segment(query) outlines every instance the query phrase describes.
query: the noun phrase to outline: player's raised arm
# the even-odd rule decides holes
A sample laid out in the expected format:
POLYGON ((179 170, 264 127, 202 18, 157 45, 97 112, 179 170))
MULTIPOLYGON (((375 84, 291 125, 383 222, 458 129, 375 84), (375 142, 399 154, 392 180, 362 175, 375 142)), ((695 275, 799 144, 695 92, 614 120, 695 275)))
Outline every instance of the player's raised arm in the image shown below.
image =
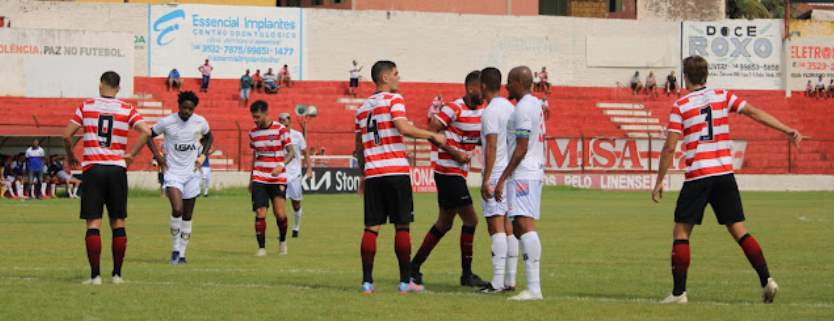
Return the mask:
POLYGON ((777 130, 787 135, 793 144, 799 146, 800 143, 805 137, 800 134, 799 131, 786 125, 770 114, 747 103, 739 112, 744 115, 749 117, 755 121, 766 126, 777 130))

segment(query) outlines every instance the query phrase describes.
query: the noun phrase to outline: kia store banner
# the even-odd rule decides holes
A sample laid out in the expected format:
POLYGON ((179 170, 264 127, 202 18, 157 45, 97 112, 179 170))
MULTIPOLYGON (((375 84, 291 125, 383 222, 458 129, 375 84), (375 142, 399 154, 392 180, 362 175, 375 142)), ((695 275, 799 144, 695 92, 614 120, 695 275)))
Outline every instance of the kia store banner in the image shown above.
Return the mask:
MULTIPOLYGON (((634 139, 630 138, 612 138, 598 137, 596 138, 559 138, 547 140, 546 160, 545 165, 547 170, 564 171, 614 171, 621 172, 658 170, 660 153, 665 140, 634 139)), ((740 169, 743 163, 747 142, 735 140, 732 144, 733 169, 740 169)), ((680 142, 672 166, 671 170, 681 170, 686 169, 680 142)))
POLYGON ((305 178, 302 182, 302 188, 305 193, 354 193, 358 192, 361 176, 361 171, 357 168, 314 168, 312 178, 305 178))
POLYGON ((827 89, 832 78, 834 78, 834 37, 798 37, 793 39, 789 42, 788 73, 788 88, 792 90, 804 91, 809 80, 814 88, 820 76, 822 76, 827 89))
POLYGON ((709 61, 709 74, 708 82, 711 87, 734 89, 782 89, 782 38, 784 30, 782 20, 763 19, 749 20, 740 19, 707 22, 687 21, 682 22, 681 49, 682 58, 694 55, 700 55, 709 61))
POLYGON ((245 69, 250 69, 253 74, 257 68, 264 74, 271 67, 276 76, 283 65, 287 64, 293 79, 301 80, 304 76, 303 43, 304 33, 303 12, 301 8, 287 8, 281 7, 268 9, 264 7, 199 5, 181 5, 149 5, 148 34, 148 75, 156 77, 166 77, 172 68, 177 68, 183 77, 199 77, 198 67, 208 58, 214 69, 211 76, 221 78, 239 78, 245 69))
POLYGON ((1 96, 46 97, 97 97, 101 74, 110 70, 117 72, 121 77, 119 97, 129 97, 133 96, 134 54, 133 35, 128 33, 43 29, 22 29, 0 28, 0 92, 1 96))

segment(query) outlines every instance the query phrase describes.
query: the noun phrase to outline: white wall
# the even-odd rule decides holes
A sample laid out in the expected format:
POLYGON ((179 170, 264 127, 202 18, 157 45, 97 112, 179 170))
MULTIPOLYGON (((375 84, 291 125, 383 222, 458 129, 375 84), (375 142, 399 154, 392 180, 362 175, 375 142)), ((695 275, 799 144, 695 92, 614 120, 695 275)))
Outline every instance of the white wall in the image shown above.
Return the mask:
MULTIPOLYGON (((14 0, 0 0, 0 15, 5 16, 10 20, 12 28, 59 29, 116 32, 125 32, 130 41, 146 39, 148 12, 146 4, 105 4, 50 1, 14 0)), ((147 66, 147 54, 145 42, 134 42, 135 76, 142 76, 146 74, 147 66)))
POLYGON ((679 63, 680 22, 620 20, 540 16, 526 17, 443 14, 408 12, 360 11, 323 10, 304 10, 308 28, 305 55, 310 60, 307 79, 338 80, 346 79, 351 59, 356 58, 364 65, 363 76, 369 80, 371 63, 379 59, 390 59, 397 62, 404 81, 461 82, 468 71, 494 65, 504 71, 514 66, 524 64, 536 69, 547 65, 553 83, 580 86, 612 86, 617 81, 626 82, 633 71, 653 69, 664 74, 679 63), (600 37, 615 37, 623 40, 606 47, 597 42, 592 47, 606 55, 617 55, 622 66, 597 68, 587 67, 588 40, 600 37), (632 44, 624 48, 623 43, 632 44))

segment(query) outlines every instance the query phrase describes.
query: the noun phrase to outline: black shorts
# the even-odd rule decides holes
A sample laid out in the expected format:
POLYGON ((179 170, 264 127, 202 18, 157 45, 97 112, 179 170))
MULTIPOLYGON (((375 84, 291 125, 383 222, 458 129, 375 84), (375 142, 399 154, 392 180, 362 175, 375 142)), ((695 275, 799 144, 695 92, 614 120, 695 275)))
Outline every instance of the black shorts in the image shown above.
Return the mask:
POLYGON ((436 173, 433 174, 437 189, 437 198, 439 207, 443 209, 452 209, 470 206, 473 204, 465 178, 455 175, 447 175, 436 173))
POLYGON ((251 197, 252 203, 252 210, 255 211, 260 208, 269 208, 270 201, 274 200, 276 197, 284 199, 286 198, 286 184, 268 184, 253 182, 252 185, 251 197))
POLYGON ((114 219, 118 218, 121 219, 127 218, 127 200, 128 188, 126 170, 124 167, 112 165, 94 165, 82 173, 82 183, 80 187, 81 193, 81 200, 80 219, 98 219, 102 218, 103 210, 106 205, 109 218, 114 219))
POLYGON ((350 78, 349 82, 349 86, 353 88, 354 88, 358 87, 359 81, 359 79, 357 78, 350 78))
POLYGON ((708 202, 710 204, 716 216, 718 223, 722 225, 732 224, 738 222, 743 222, 745 218, 738 188, 733 174, 709 177, 691 181, 684 182, 683 186, 678 199, 675 211, 675 222, 679 223, 694 224, 698 225, 702 223, 705 208, 708 202))
POLYGON ((366 179, 364 186, 364 222, 366 227, 386 224, 388 222, 395 224, 408 224, 414 221, 412 190, 410 176, 406 175, 397 175, 393 176, 385 176, 366 179))

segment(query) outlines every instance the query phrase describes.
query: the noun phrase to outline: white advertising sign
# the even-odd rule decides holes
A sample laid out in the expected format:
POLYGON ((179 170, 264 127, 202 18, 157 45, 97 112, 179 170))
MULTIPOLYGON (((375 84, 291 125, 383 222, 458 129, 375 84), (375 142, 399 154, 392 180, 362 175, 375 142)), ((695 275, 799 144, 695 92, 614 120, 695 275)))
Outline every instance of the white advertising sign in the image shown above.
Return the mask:
POLYGON ((682 58, 694 55, 699 55, 707 59, 709 63, 709 72, 708 83, 711 87, 735 89, 782 89, 782 74, 783 70, 781 66, 783 26, 782 20, 747 20, 739 19, 707 22, 691 21, 683 22, 681 39, 682 43, 682 58))
POLYGON ((231 6, 195 5, 155 5, 149 7, 148 32, 148 48, 149 52, 148 75, 156 77, 166 77, 174 67, 185 77, 200 77, 198 67, 208 58, 214 69, 211 77, 226 78, 239 78, 246 69, 251 69, 252 74, 258 68, 264 74, 269 67, 277 74, 283 65, 287 64, 291 75, 294 79, 302 79, 304 71, 303 50, 303 11, 299 8, 275 8, 231 6))
POLYGON ((103 72, 112 70, 118 73, 121 77, 119 98, 133 96, 134 60, 133 34, 124 33, 43 29, 22 29, 0 28, 0 67, 0 95, 30 97, 94 97, 99 95, 98 86, 100 77, 103 72))

